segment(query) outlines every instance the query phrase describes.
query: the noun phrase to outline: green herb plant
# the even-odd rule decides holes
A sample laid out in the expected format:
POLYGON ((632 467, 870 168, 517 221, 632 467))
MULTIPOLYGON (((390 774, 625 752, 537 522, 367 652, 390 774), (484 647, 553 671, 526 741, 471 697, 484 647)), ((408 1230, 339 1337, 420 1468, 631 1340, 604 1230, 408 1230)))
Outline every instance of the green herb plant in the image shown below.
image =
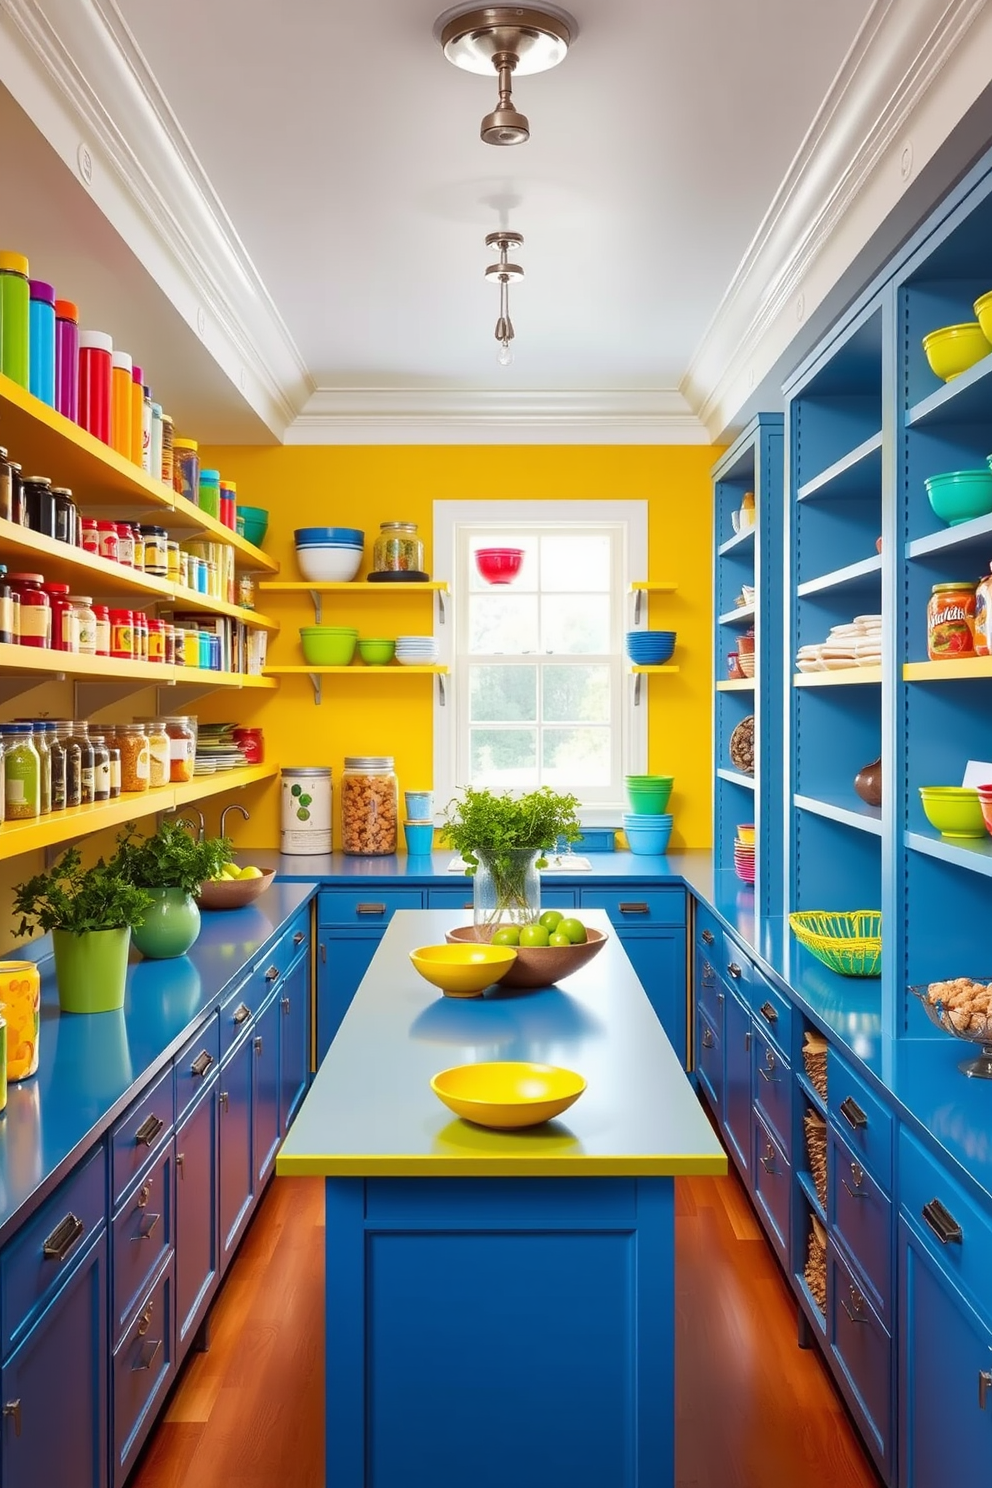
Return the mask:
POLYGON ((186 829, 190 824, 182 819, 162 822, 153 836, 142 837, 137 832, 135 823, 129 823, 117 839, 117 852, 114 861, 120 873, 133 884, 145 889, 177 889, 189 895, 195 895, 203 882, 219 874, 222 867, 233 859, 233 843, 227 838, 195 839, 186 829))
POLYGON ((150 894, 121 874, 117 860, 106 863, 102 857, 93 867, 84 870, 78 848, 70 847, 52 868, 25 881, 14 889, 13 909, 22 917, 16 934, 20 936, 39 928, 43 931, 62 930, 75 935, 110 929, 132 928, 142 923, 153 902, 150 894))
POLYGON ((548 865, 544 853, 555 849, 559 841, 574 842, 583 832, 577 816, 578 800, 573 795, 556 793, 546 786, 517 797, 509 792, 498 793, 468 786, 446 806, 443 838, 460 854, 472 876, 482 861, 492 876, 496 903, 491 919, 518 919, 526 909, 525 879, 533 852, 540 852, 536 867, 548 865))

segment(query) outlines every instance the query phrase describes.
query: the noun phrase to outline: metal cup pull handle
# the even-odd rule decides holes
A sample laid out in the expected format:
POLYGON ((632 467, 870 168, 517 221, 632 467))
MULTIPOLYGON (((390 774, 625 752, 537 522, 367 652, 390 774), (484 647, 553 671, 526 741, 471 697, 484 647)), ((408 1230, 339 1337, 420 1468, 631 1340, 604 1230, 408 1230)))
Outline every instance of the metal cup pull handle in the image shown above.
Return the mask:
POLYGON ((157 1117, 154 1113, 149 1115, 136 1131, 135 1136, 136 1145, 145 1145, 150 1147, 155 1141, 165 1127, 164 1119, 157 1117))
POLYGON ((921 1213, 924 1220, 942 1244, 963 1242, 963 1232, 960 1225, 946 1208, 938 1199, 935 1198, 923 1205, 921 1213))
POLYGON ((359 915, 383 915, 386 911, 386 905, 382 902, 361 902, 356 905, 356 913, 359 915))
POLYGON ((43 1258, 62 1262, 84 1231, 83 1221, 72 1212, 64 1217, 43 1242, 43 1258))
POLYGON ((764 1018, 770 1023, 777 1023, 779 1015, 777 1010, 768 1000, 761 1005, 759 1011, 764 1018))
POLYGON ((619 912, 623 914, 628 914, 632 913, 641 914, 649 914, 649 906, 647 902, 641 901, 621 901, 618 906, 619 912))
POLYGON ((152 1340, 146 1339, 142 1344, 137 1358, 131 1367, 131 1372, 138 1372, 150 1370, 163 1345, 163 1339, 152 1340))
MULTIPOLYGON (((986 1410, 990 1388, 992 1388, 992 1371, 984 1370, 979 1372, 978 1395, 978 1402, 980 1410, 986 1410)), ((19 1413, 15 1423, 15 1434, 19 1434, 19 1413)), ((5 1415, 9 1409, 5 1407, 4 1411, 5 1415)), ((19 1407, 19 1401, 14 1404, 19 1407)))
POLYGON ((194 1060, 191 1065, 191 1072, 194 1076, 201 1077, 206 1073, 215 1061, 213 1056, 208 1050, 203 1050, 194 1060))
POLYGON ((840 1112, 852 1128, 857 1129, 867 1127, 868 1119, 865 1113, 851 1097, 847 1097, 840 1105, 840 1112))
POLYGON ((252 1016, 251 1010, 245 1003, 241 1003, 235 1010, 232 1016, 232 1020, 237 1025, 241 1025, 252 1016))
POLYGON ((708 945, 713 945, 715 938, 713 932, 708 929, 703 929, 701 936, 704 943, 708 945))
POLYGON ((302 931, 297 931, 293 937, 293 942, 294 946, 300 946, 304 941, 307 935, 302 931))
POLYGON ((19 1397, 18 1399, 11 1401, 5 1403, 2 1408, 2 1415, 12 1417, 14 1424, 14 1431, 15 1437, 19 1438, 21 1434, 21 1401, 19 1397))

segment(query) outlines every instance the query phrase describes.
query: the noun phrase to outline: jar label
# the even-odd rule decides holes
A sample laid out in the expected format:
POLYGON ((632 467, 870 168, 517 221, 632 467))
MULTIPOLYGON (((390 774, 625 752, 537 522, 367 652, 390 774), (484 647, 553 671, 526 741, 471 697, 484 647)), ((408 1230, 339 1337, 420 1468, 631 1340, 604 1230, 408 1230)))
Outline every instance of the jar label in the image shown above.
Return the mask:
POLYGON ((50 633, 51 612, 48 605, 37 605, 22 601, 20 606, 19 633, 22 637, 42 638, 47 641, 50 633))
POLYGON ((170 737, 169 758, 174 761, 186 761, 193 758, 194 752, 194 741, 191 739, 170 737))
POLYGON ((136 778, 143 780, 149 778, 150 766, 150 756, 147 747, 141 749, 137 754, 135 760, 134 771, 136 778))
POLYGON ((8 635, 14 635, 14 606, 10 594, 0 597, 0 631, 8 635))

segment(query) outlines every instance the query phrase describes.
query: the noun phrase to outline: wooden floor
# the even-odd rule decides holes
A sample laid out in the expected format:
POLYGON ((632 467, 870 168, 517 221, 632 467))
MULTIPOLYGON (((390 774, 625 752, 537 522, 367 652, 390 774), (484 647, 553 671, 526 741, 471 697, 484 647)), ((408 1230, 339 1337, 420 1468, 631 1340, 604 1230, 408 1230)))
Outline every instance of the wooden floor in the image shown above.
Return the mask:
MULTIPOLYGON (((737 1178, 680 1180, 677 1185, 678 1488, 877 1488, 878 1481, 839 1402, 817 1351, 797 1349, 795 1306, 737 1178)), ((272 1183, 215 1306, 211 1350, 188 1361, 162 1422, 150 1440, 128 1488, 323 1488, 322 1396, 323 1222, 321 1181, 299 1179, 272 1183)))

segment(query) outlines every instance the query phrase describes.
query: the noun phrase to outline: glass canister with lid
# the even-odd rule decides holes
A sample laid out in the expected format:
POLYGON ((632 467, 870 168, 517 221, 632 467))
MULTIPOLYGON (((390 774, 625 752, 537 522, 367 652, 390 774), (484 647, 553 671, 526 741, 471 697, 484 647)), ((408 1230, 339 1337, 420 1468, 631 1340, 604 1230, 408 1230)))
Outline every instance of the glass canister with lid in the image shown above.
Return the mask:
POLYGON ((41 811, 41 762, 34 744, 33 731, 30 725, 18 723, 0 724, 0 742, 3 746, 5 790, 5 816, 7 821, 39 818, 41 811))
POLYGON ((393 757, 369 757, 345 757, 341 786, 342 848, 346 854, 376 856, 394 854, 397 846, 398 786, 393 757))
POLYGON ((373 554, 373 567, 375 572, 423 572, 424 562, 424 548, 415 523, 403 522, 386 522, 380 524, 380 534, 375 540, 373 554))

